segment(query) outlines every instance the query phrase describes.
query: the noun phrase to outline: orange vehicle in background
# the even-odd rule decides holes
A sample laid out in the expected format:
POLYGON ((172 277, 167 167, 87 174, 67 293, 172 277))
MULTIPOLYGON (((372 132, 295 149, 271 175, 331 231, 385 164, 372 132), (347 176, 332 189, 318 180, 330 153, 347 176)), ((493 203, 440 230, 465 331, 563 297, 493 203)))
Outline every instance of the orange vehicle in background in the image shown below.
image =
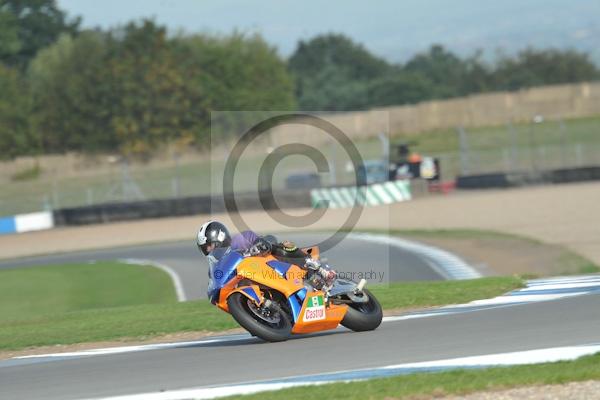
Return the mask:
MULTIPOLYGON (((382 321, 382 310, 380 304, 368 290, 364 289, 365 281, 359 283, 338 278, 328 284, 314 271, 303 269, 296 265, 281 261, 270 254, 262 256, 244 256, 239 252, 228 248, 215 250, 209 258, 209 283, 208 294, 211 302, 221 309, 231 314, 238 323, 253 335, 271 342, 287 340, 292 334, 309 333, 333 329, 341 325, 355 331, 364 331, 376 329, 382 321)), ((320 250, 316 247, 302 249, 311 259, 318 259, 320 250)))

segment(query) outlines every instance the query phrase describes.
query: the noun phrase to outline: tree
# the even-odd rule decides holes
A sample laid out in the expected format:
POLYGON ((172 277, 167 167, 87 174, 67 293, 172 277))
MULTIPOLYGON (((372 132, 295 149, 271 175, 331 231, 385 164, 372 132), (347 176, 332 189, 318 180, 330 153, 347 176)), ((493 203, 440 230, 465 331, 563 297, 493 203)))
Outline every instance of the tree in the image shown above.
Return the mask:
POLYGON ((364 108, 370 105, 367 95, 367 91, 370 80, 354 80, 349 78, 350 72, 344 67, 326 64, 322 69, 309 78, 306 78, 303 82, 303 95, 299 99, 300 107, 305 110, 328 111, 336 111, 355 110, 364 108))
POLYGON ((569 83, 594 80, 600 78, 600 72, 590 60, 588 55, 574 50, 558 50, 554 49, 538 50, 529 48, 521 52, 514 58, 504 56, 498 61, 497 66, 492 76, 494 90, 515 90, 520 88, 552 84, 569 83))
POLYGON ((0 60, 6 64, 24 68, 39 50, 53 43, 62 33, 73 34, 77 33, 80 22, 79 18, 69 20, 64 12, 58 8, 55 0, 0 0, 0 22, 5 22, 0 25, 0 38, 11 37, 10 49, 2 51, 0 60))
POLYGON ((435 85, 423 74, 416 72, 408 72, 400 70, 396 73, 371 81, 368 87, 367 96, 367 100, 364 105, 367 107, 386 106, 408 104, 413 104, 430 99, 435 90, 435 85))
POLYGON ((122 154, 146 156, 167 143, 207 144, 211 110, 271 110, 290 109, 294 107, 292 82, 284 63, 260 37, 246 38, 238 35, 222 38, 199 36, 188 38, 168 38, 165 28, 148 20, 130 24, 107 33, 84 31, 74 38, 64 35, 53 45, 41 51, 31 64, 29 74, 35 97, 35 126, 42 136, 45 150, 55 152, 74 150, 90 152, 119 150, 122 154))
POLYGON ((199 126, 196 132, 196 144, 206 147, 209 143, 207 137, 210 132, 212 138, 219 136, 227 137, 248 127, 249 119, 255 123, 256 113, 264 112, 268 115, 268 111, 291 110, 296 109, 293 81, 284 62, 278 55, 275 48, 267 44, 260 35, 244 35, 235 32, 231 35, 218 37, 203 35, 176 38, 175 44, 186 78, 187 85, 197 99, 201 99, 202 105, 205 112, 204 126, 199 126), (209 115, 213 111, 253 111, 252 115, 240 113, 225 113, 209 115))
POLYGON ((330 110, 343 110, 355 108, 357 104, 364 104, 364 99, 359 99, 355 96, 364 96, 368 81, 388 74, 391 70, 390 65, 385 61, 374 56, 362 46, 354 42, 346 36, 338 34, 327 34, 317 36, 307 42, 300 41, 296 50, 289 60, 289 68, 296 80, 296 93, 300 106, 305 109, 330 110))
POLYGON ((430 80, 435 86, 434 90, 431 97, 436 98, 442 98, 453 97, 465 94, 464 83, 468 74, 465 62, 452 53, 446 50, 440 45, 433 45, 427 53, 418 54, 406 63, 404 69, 410 72, 422 74, 430 80))
POLYGON ((113 88, 112 76, 105 66, 109 54, 106 35, 98 32, 84 32, 76 38, 64 35, 53 45, 39 52, 37 56, 31 63, 28 73, 33 95, 33 112, 32 119, 34 128, 40 137, 40 142, 46 152, 62 152, 70 150, 86 151, 91 152, 114 149, 118 144, 110 123, 113 109, 118 106, 118 98, 113 88))
POLYGON ((208 106, 213 110, 287 110, 294 109, 293 81, 287 70, 285 62, 278 56, 275 48, 267 44, 260 35, 248 36, 234 32, 231 36, 217 37, 198 35, 176 40, 185 59, 184 63, 187 70, 197 72, 189 83, 203 89, 208 99, 208 106))
POLYGON ((113 91, 118 99, 117 106, 111 111, 111 126, 117 137, 122 152, 126 154, 147 154, 161 145, 182 135, 188 134, 204 109, 191 98, 191 92, 172 50, 166 35, 166 29, 146 19, 139 24, 129 23, 122 30, 112 33, 109 40, 110 54, 106 67, 113 79, 113 91))
POLYGON ((37 147, 34 139, 29 128, 29 97, 28 88, 17 70, 7 68, 1 65, 0 67, 0 158, 11 158, 20 155, 33 153, 37 147))
POLYGON ((6 60, 12 57, 20 51, 21 45, 18 34, 18 25, 16 17, 11 13, 0 6, 0 60, 6 60))
POLYGON ((289 66, 291 71, 298 76, 304 77, 314 75, 328 65, 333 65, 345 68, 349 78, 354 79, 371 79, 380 76, 388 71, 390 67, 387 62, 373 55, 361 45, 354 42, 349 38, 340 34, 326 34, 317 36, 307 42, 300 41, 296 50, 289 60, 289 66))

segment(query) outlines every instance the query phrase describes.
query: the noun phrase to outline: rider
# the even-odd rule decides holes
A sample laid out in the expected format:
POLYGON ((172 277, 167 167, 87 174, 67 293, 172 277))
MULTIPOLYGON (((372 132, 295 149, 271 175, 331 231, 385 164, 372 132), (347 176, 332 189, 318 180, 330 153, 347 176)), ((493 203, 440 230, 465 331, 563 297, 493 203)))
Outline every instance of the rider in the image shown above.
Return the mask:
POLYGON ((202 225, 197 235, 197 245, 199 249, 205 256, 209 256, 214 249, 230 247, 233 250, 238 251, 245 256, 270 254, 283 261, 297 265, 303 268, 310 269, 318 272, 325 280, 327 284, 331 283, 336 277, 336 272, 322 266, 320 261, 312 258, 290 241, 285 241, 280 243, 271 235, 262 237, 250 230, 244 231, 231 238, 229 231, 225 225, 217 221, 209 221, 202 225))

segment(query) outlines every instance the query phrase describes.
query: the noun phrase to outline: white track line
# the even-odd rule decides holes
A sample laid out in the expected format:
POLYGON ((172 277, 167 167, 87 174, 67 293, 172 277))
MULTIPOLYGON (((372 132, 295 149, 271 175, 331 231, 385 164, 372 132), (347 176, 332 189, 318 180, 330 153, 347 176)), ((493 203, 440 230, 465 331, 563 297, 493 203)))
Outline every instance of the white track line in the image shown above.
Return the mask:
POLYGON ((175 288, 177 298, 179 302, 183 302, 187 300, 181 279, 174 269, 168 266, 167 265, 150 260, 130 258, 126 258, 122 259, 117 260, 127 264, 136 265, 147 265, 152 266, 158 268, 167 273, 170 277, 172 281, 175 288))
POLYGON ((418 254, 437 272, 446 279, 451 280, 459 280, 480 278, 483 275, 459 257, 449 252, 435 247, 404 239, 382 235, 367 233, 352 233, 347 236, 352 239, 366 241, 380 244, 384 243, 404 250, 418 254))
MULTIPOLYGON (((595 284, 582 287, 573 287, 573 277, 555 278, 550 278, 547 291, 543 290, 543 285, 539 285, 540 280, 531 281, 538 292, 534 294, 527 294, 532 287, 529 281, 525 288, 515 290, 506 294, 490 299, 476 300, 468 303, 435 308, 422 312, 417 312, 396 316, 388 316, 383 318, 383 323, 395 322, 413 319, 433 317, 468 312, 481 311, 496 307, 518 304, 548 301, 587 294, 600 291, 600 275, 592 275, 577 278, 579 283, 587 282, 595 284), (573 290, 560 293, 552 293, 559 289, 573 290), (565 283, 560 284, 561 280, 565 283)), ((238 335, 222 336, 187 342, 177 342, 95 349, 75 352, 42 354, 17 357, 10 359, 36 359, 53 358, 60 359, 74 357, 93 356, 165 349, 212 343, 226 342, 251 339, 251 335, 242 334, 238 335)))
POLYGON ((237 340, 244 340, 250 338, 250 335, 240 335, 240 337, 231 337, 225 336, 194 341, 161 343, 145 345, 126 346, 92 349, 73 352, 54 353, 34 355, 19 356, 11 359, 32 359, 55 358, 66 358, 115 354, 165 349, 200 345, 223 342, 231 342, 237 340))
POLYGON ((219 387, 203 387, 161 392, 154 392, 105 398, 107 400, 154 400, 211 399, 227 396, 249 394, 284 389, 289 387, 320 385, 328 383, 358 381, 372 378, 402 375, 413 373, 472 368, 486 368, 498 366, 527 365, 542 363, 575 360, 583 356, 592 355, 600 352, 600 344, 588 344, 590 345, 560 347, 465 357, 440 360, 392 365, 368 369, 343 371, 307 376, 301 376, 275 380, 219 387))

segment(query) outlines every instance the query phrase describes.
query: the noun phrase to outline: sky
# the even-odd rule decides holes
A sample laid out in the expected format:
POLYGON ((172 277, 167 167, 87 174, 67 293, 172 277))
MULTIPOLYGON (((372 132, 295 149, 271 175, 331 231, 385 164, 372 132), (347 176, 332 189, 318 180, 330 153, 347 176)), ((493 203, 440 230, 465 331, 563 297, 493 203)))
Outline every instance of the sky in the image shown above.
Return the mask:
POLYGON ((499 50, 511 54, 528 46, 545 47, 574 48, 591 53, 593 60, 600 61, 600 0, 381 0, 377 1, 341 0, 318 1, 314 0, 295 1, 287 0, 109 0, 58 0, 58 5, 72 16, 81 15, 84 27, 109 28, 146 17, 151 17, 168 27, 171 32, 226 34, 236 30, 243 32, 260 33, 286 57, 294 51, 299 41, 327 32, 343 33, 366 46, 372 52, 393 62, 402 62, 435 43, 441 44, 462 55, 469 55, 482 48, 489 57, 499 50))

